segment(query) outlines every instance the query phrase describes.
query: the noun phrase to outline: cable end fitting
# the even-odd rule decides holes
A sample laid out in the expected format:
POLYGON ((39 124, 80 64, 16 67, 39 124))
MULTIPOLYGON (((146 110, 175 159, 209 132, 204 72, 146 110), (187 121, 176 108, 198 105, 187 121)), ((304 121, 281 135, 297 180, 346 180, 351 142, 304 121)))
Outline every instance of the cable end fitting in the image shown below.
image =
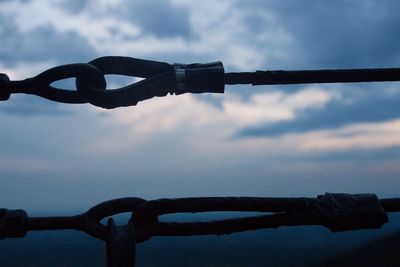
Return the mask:
POLYGON ((326 221, 325 226, 332 232, 347 231, 351 230, 380 228, 384 224, 388 222, 388 218, 376 195, 372 194, 343 194, 326 193, 326 194, 317 196, 321 203, 319 209, 326 221))
POLYGON ((176 84, 174 94, 179 95, 185 93, 224 93, 224 68, 222 62, 218 61, 219 62, 214 62, 202 64, 201 63, 187 64, 181 64, 175 63, 174 66, 176 80, 176 84))
POLYGON ((0 240, 6 238, 24 237, 28 230, 28 217, 27 213, 23 210, 19 209, 16 210, 0 209, 0 240))
POLYGON ((9 99, 11 94, 10 85, 10 80, 8 76, 6 74, 0 73, 0 101, 4 101, 9 99))

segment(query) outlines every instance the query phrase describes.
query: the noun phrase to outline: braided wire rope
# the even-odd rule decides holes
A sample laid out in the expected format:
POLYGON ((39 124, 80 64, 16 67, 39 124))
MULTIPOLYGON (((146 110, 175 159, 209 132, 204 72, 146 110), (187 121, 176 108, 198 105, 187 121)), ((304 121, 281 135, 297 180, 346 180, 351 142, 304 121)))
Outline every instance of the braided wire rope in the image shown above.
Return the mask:
POLYGON ((360 69, 312 70, 281 71, 283 70, 247 72, 238 72, 226 73, 222 62, 183 64, 172 64, 128 57, 108 56, 95 59, 87 63, 81 63, 62 65, 47 70, 34 77, 12 82, 6 74, 0 74, 0 100, 8 100, 12 94, 17 94, 21 93, 35 95, 54 101, 64 103, 78 104, 89 103, 99 107, 110 109, 112 108, 137 105, 138 102, 155 97, 162 97, 168 94, 199 93, 224 93, 226 85, 242 84, 263 85, 286 84, 323 83, 338 83, 400 81, 400 68, 360 69), (112 74, 138 77, 144 79, 138 82, 116 89, 108 90, 104 75, 112 74), (63 89, 52 86, 54 82, 69 78, 76 78, 76 89, 63 89))
POLYGON ((312 225, 321 225, 327 227, 333 232, 351 230, 362 228, 379 228, 382 224, 387 222, 386 212, 400 212, 400 198, 384 199, 379 200, 374 194, 332 194, 328 193, 314 198, 279 198, 257 197, 200 197, 152 200, 148 201, 135 197, 115 199, 101 203, 78 215, 61 217, 29 217, 24 210, 14 210, 0 209, 0 238, 15 237, 22 237, 29 231, 55 230, 70 229, 82 231, 98 239, 107 240, 107 228, 99 222, 105 218, 121 213, 131 212, 137 236, 138 244, 154 236, 205 235, 214 234, 219 235, 265 228, 275 228, 281 226, 312 225), (218 211, 263 212, 267 214, 244 217, 209 221, 191 222, 166 222, 158 220, 160 215, 180 213, 216 212, 218 211), (349 227, 336 227, 338 222, 331 221, 337 217, 343 217, 343 226, 349 227), (374 216, 379 218, 379 223, 371 225, 363 219, 372 220, 374 216), (357 218, 350 217, 357 214, 357 218))

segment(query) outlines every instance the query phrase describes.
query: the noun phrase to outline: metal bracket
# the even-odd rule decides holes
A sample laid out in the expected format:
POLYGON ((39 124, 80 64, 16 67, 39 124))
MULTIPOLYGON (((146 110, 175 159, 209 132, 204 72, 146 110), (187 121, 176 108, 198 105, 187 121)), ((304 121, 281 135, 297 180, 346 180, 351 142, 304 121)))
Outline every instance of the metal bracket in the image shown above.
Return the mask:
POLYGON ((113 218, 109 218, 107 225, 109 233, 109 237, 106 244, 107 260, 107 267, 135 267, 136 251, 136 241, 135 232, 132 220, 129 220, 127 224, 122 226, 115 225, 113 218))

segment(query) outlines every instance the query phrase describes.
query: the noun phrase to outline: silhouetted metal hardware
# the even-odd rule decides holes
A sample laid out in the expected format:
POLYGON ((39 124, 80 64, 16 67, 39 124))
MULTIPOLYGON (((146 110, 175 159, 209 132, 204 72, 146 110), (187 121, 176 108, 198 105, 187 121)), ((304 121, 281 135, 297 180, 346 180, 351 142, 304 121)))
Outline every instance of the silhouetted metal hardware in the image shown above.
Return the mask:
MULTIPOLYGON (((54 217, 29 217, 25 211, 0 209, 0 239, 25 236, 28 231, 71 229, 81 231, 106 242, 107 265, 115 267, 134 266, 135 262, 136 244, 143 242, 154 236, 220 235, 265 228, 276 228, 282 226, 321 225, 333 232, 371 228, 379 228, 388 221, 387 212, 400 212, 400 199, 378 199, 374 194, 335 194, 327 193, 316 198, 221 197, 164 199, 147 201, 140 198, 122 198, 103 202, 76 216, 54 217), (159 215, 187 212, 209 212, 211 211, 252 211, 267 212, 265 215, 201 222, 159 222, 159 215), (126 225, 116 225, 111 217, 106 226, 99 222, 103 219, 123 212, 132 212, 132 217, 126 225)), ((21 93, 37 95, 54 101, 66 103, 88 103, 105 108, 111 108, 135 105, 140 101, 169 94, 198 93, 224 93, 225 85, 242 84, 262 85, 316 83, 400 81, 400 68, 375 69, 321 70, 291 71, 266 71, 225 73, 222 62, 187 64, 174 64, 124 57, 101 57, 88 63, 68 64, 49 69, 34 77, 19 81, 11 81, 6 74, 0 74, 0 100, 5 101, 14 93, 21 93), (146 78, 139 82, 118 89, 106 90, 106 74, 114 74, 146 78), (69 90, 53 87, 51 83, 67 78, 76 78, 76 90, 69 90)))
POLYGON ((52 68, 34 77, 19 81, 10 81, 7 75, 0 73, 0 100, 8 100, 11 94, 17 93, 34 94, 54 101, 66 103, 88 103, 105 108, 112 108, 135 105, 139 102, 156 96, 161 97, 168 94, 199 93, 224 93, 225 85, 243 84, 262 85, 286 84, 321 83, 334 83, 400 81, 400 68, 364 69, 339 69, 333 70, 265 71, 225 73, 222 62, 186 64, 175 64, 125 57, 109 56, 98 58, 86 64, 82 63, 64 65, 52 68), (107 90, 104 75, 113 74, 138 77, 146 79, 118 89, 107 90), (67 78, 76 78, 76 90, 68 90, 52 87, 51 83, 67 78))
POLYGON ((116 226, 112 218, 109 218, 107 226, 108 226, 109 236, 106 249, 107 251, 107 266, 112 267, 130 267, 135 266, 136 248, 136 240, 134 228, 133 224, 130 219, 127 224, 122 226, 116 226))
POLYGON ((331 232, 379 228, 388 221, 387 212, 400 212, 400 198, 384 199, 379 200, 374 194, 337 194, 327 193, 316 198, 278 198, 256 197, 212 197, 161 199, 148 201, 136 197, 110 200, 99 204, 79 215, 62 217, 29 217, 25 211, 0 209, 0 239, 25 236, 28 231, 71 229, 85 232, 98 239, 106 241, 107 245, 106 249, 108 266, 116 267, 134 266, 136 244, 143 242, 154 236, 219 235, 266 228, 275 228, 283 226, 320 225, 328 228, 331 232), (160 215, 180 213, 209 212, 218 211, 267 212, 265 215, 197 222, 163 222, 158 219, 160 215), (126 225, 120 226, 114 224, 112 217, 108 221, 107 227, 99 222, 103 219, 123 212, 132 212, 132 216, 126 225))

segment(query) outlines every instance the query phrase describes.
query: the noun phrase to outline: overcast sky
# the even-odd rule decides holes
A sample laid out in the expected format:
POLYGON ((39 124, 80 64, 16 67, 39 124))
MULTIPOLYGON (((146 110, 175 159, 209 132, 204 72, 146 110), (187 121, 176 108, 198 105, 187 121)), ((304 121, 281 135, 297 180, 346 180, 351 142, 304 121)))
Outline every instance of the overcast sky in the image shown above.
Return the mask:
MULTIPOLYGON (((9 101, 0 103, 0 201, 2 207, 21 208, 35 212, 52 212, 79 211, 107 199, 126 196, 136 196, 148 198, 195 196, 313 196, 326 192, 374 192, 381 196, 399 196, 400 180, 400 83, 374 83, 370 84, 322 84, 298 86, 227 86, 225 95, 182 95, 151 99, 134 107, 105 110, 88 105, 70 105, 54 103, 35 96, 13 95, 9 101)), ((6 73, 14 80, 32 76, 59 64, 83 62, 105 55, 129 56, 161 61, 189 63, 222 60, 227 71, 254 71, 258 69, 310 69, 335 68, 400 67, 400 2, 359 0, 349 1, 221 1, 202 0, 138 1, 107 0, 97 1, 0 1, 0 72, 6 73)), ((111 87, 120 86, 121 79, 108 80, 111 87)))

